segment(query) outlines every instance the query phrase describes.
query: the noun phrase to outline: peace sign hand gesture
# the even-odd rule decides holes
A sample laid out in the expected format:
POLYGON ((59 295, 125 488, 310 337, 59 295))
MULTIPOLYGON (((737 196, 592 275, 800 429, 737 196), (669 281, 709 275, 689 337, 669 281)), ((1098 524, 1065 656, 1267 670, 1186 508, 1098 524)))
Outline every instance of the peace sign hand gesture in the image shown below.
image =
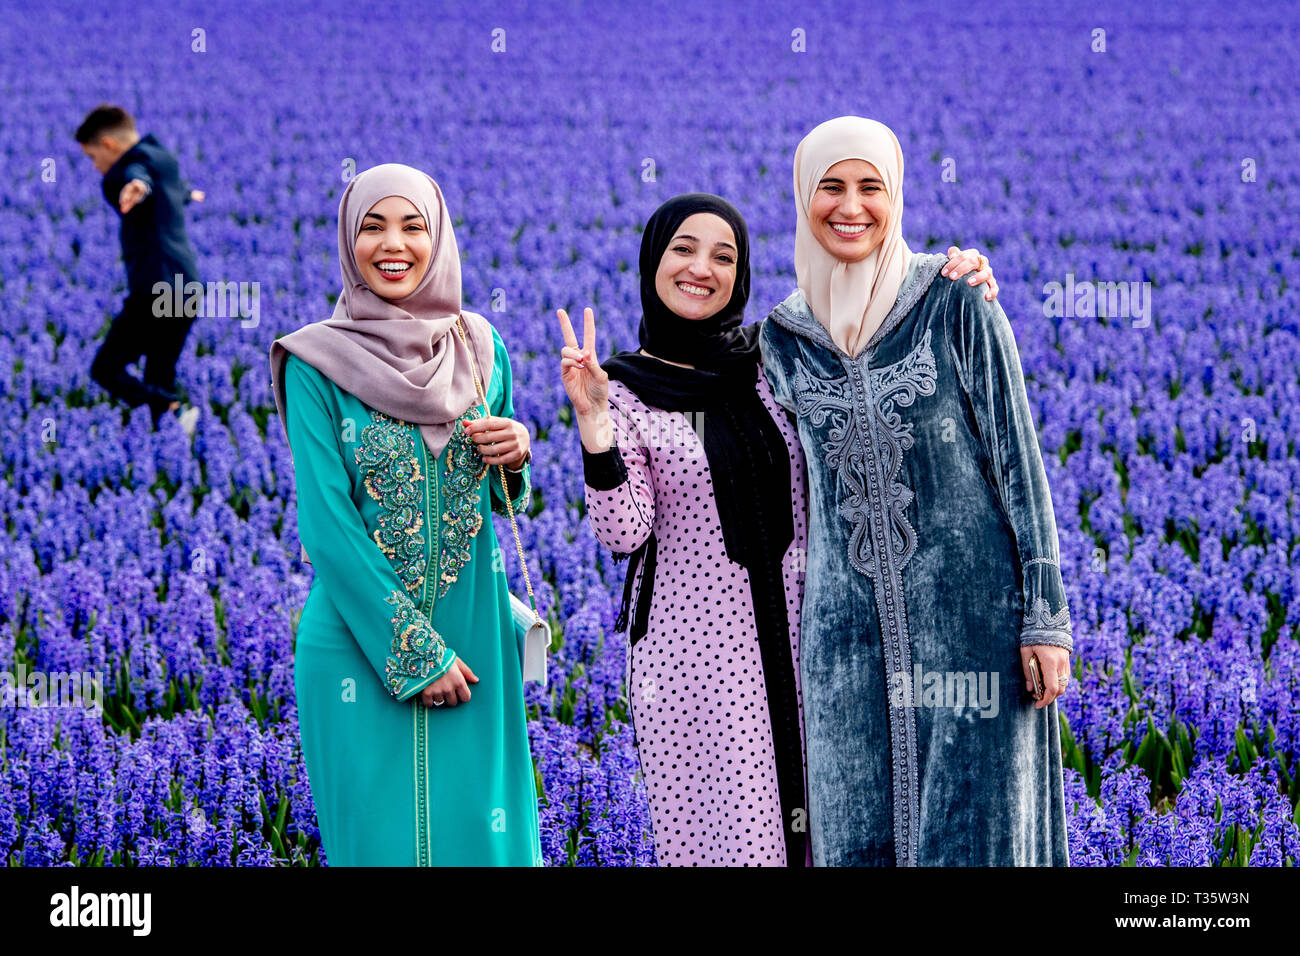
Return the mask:
POLYGON ((561 352, 561 376, 567 393, 576 413, 583 444, 591 452, 596 453, 607 450, 612 445, 608 397, 609 375, 601 368, 595 354, 594 311, 589 307, 584 310, 584 332, 582 348, 579 348, 574 330, 566 311, 557 309, 565 344, 561 352))

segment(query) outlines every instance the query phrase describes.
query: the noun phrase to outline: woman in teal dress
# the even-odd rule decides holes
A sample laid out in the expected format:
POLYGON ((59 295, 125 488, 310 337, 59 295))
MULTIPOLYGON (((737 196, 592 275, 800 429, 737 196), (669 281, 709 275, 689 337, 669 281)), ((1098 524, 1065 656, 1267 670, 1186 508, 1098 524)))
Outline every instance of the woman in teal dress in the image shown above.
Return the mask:
POLYGON ((344 191, 339 207, 339 253, 344 285, 332 317, 282 337, 271 345, 271 369, 277 406, 293 455, 300 541, 315 574, 295 637, 295 685, 303 751, 326 858, 329 865, 541 865, 536 793, 526 725, 520 650, 511 616, 506 575, 490 512, 506 513, 499 464, 506 466, 513 510, 524 509, 530 494, 528 433, 513 417, 510 363, 499 334, 482 316, 462 311, 459 254, 441 191, 425 173, 399 164, 383 164, 358 175, 344 191))

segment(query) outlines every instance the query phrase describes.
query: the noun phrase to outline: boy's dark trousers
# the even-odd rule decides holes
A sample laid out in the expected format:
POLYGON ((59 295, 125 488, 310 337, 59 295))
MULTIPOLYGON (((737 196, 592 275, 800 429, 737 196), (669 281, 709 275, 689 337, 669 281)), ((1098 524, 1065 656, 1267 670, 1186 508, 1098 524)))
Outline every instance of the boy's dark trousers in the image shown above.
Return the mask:
POLYGON ((175 366, 194 320, 194 316, 160 317, 153 315, 153 296, 129 294, 121 311, 113 320, 106 338, 97 353, 90 369, 91 377, 113 395, 133 408, 143 403, 149 404, 154 427, 172 402, 182 398, 175 390, 175 366), (126 366, 139 358, 145 356, 142 381, 126 371, 126 366))

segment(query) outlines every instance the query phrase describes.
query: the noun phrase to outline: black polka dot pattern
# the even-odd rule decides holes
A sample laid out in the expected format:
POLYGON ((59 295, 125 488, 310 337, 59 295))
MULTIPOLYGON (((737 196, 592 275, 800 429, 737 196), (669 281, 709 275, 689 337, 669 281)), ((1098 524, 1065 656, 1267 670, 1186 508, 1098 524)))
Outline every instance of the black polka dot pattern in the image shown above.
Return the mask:
MULTIPOLYGON (((610 382, 610 401, 616 439, 629 479, 610 491, 586 490, 586 503, 596 537, 614 551, 631 552, 654 531, 659 552, 647 633, 629 654, 627 682, 642 769, 647 787, 659 865, 785 865, 785 849, 768 707, 747 570, 727 558, 707 460, 692 417, 647 407, 622 382, 610 382)), ((799 611, 803 594, 807 541, 806 469, 795 426, 773 397, 762 373, 756 388, 786 441, 790 454, 795 535, 783 565, 792 659, 798 686, 799 611)))

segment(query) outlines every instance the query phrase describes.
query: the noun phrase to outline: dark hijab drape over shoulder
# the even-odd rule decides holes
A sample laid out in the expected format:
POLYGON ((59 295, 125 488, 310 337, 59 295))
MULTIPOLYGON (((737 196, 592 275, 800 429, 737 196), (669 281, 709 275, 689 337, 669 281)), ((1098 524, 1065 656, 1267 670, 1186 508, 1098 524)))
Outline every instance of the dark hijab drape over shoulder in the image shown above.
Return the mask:
MULTIPOLYGON (((640 346, 654 358, 632 351, 619 353, 601 364, 611 379, 621 381, 648 406, 666 411, 694 412, 702 417, 702 437, 728 557, 748 570, 769 704, 789 865, 804 865, 807 835, 792 825, 804 803, 802 748, 782 568, 783 557, 794 537, 789 454, 784 438, 757 391, 759 369, 758 324, 741 327, 750 289, 748 229, 742 216, 730 203, 712 194, 694 193, 670 198, 649 218, 643 233, 639 259, 642 317, 639 329, 640 346), (737 272, 730 301, 716 314, 704 320, 686 319, 670 311, 656 292, 656 276, 662 256, 685 219, 699 212, 717 215, 731 226, 737 245, 737 272), (690 369, 668 364, 660 359, 694 365, 690 369)), ((616 630, 627 628, 633 583, 640 563, 645 565, 629 638, 633 644, 645 633, 654 581, 656 543, 653 534, 631 556, 616 630)))

